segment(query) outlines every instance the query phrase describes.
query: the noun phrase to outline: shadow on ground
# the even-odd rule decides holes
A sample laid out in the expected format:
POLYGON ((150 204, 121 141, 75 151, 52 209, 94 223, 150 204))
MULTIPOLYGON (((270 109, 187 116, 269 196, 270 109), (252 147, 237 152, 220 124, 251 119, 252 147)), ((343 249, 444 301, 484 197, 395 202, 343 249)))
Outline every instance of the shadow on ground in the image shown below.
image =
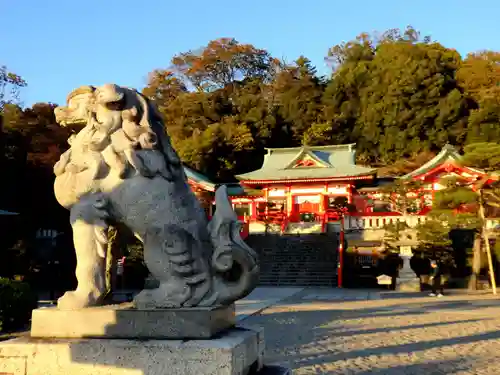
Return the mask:
POLYGON ((468 345, 473 346, 486 345, 500 339, 499 322, 494 322, 495 316, 490 313, 474 314, 490 307, 500 307, 500 301, 491 299, 468 300, 466 295, 457 300, 431 300, 427 298, 418 300, 368 301, 376 307, 368 307, 364 301, 352 302, 333 302, 317 301, 317 310, 314 306, 314 301, 288 301, 289 304, 275 310, 271 309, 248 319, 248 324, 259 325, 265 327, 266 347, 266 361, 290 366, 299 374, 315 372, 325 374, 331 373, 374 374, 435 374, 476 373, 476 367, 482 358, 474 358, 475 352, 464 357, 453 355, 455 346, 468 345), (377 336, 390 334, 395 338, 405 338, 392 341, 386 339, 372 347, 366 342, 355 342, 366 340, 376 342, 377 336), (444 353, 441 358, 429 358, 421 354, 429 351, 444 353), (481 332, 476 331, 480 324, 490 324, 497 329, 481 332), (369 322, 372 326, 378 320, 384 320, 381 327, 364 327, 363 322, 369 322), (433 321, 418 322, 419 317, 431 315, 433 321), (473 314, 458 314, 450 316, 456 312, 464 312, 473 314), (460 327, 476 327, 463 331, 460 327), (386 363, 389 359, 393 359, 393 365, 386 363), (447 319, 439 318, 445 314, 447 319), (359 335, 364 337, 356 340, 359 335))
POLYGON ((398 365, 389 367, 385 367, 371 370, 356 372, 356 375, 386 375, 419 374, 457 374, 471 369, 467 359, 455 359, 457 360, 437 361, 430 361, 424 364, 420 363, 407 365, 398 365), (435 370, 439 368, 438 372, 435 370))

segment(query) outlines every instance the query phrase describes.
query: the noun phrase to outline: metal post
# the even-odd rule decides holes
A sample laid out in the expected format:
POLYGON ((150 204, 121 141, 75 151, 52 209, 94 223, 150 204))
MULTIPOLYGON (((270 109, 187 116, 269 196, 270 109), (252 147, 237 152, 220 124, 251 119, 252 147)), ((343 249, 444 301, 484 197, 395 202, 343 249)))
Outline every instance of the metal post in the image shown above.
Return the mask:
POLYGON ((496 285, 495 275, 494 270, 492 259, 491 250, 486 225, 486 220, 484 208, 484 204, 483 191, 481 187, 478 192, 479 196, 479 214, 481 219, 482 231, 483 240, 485 241, 485 247, 487 255, 488 264, 489 268, 490 280, 492 287, 492 291, 495 296, 497 294, 496 285))

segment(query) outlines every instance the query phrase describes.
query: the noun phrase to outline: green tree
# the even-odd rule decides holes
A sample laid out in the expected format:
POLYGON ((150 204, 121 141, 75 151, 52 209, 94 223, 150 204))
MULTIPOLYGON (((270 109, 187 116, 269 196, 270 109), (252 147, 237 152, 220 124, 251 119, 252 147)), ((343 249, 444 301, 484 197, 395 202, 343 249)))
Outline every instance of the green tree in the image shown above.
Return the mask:
POLYGON ((6 103, 16 103, 19 99, 19 89, 27 85, 26 81, 20 76, 8 70, 6 66, 0 64, 0 113, 6 103))
POLYGON ((437 260, 447 268, 455 266, 454 251, 450 237, 451 228, 447 219, 450 219, 446 216, 440 215, 431 215, 425 220, 416 226, 418 243, 417 252, 423 254, 425 258, 430 259, 437 260))
POLYGON ((317 137, 317 132, 310 131, 312 125, 317 123, 322 107, 321 101, 324 85, 321 79, 317 77, 315 68, 307 57, 301 56, 291 65, 285 66, 282 71, 278 74, 273 84, 273 94, 274 104, 277 108, 277 113, 283 122, 282 128, 285 134, 290 135, 290 143, 294 145, 298 145, 302 143, 313 145, 321 142, 321 138, 317 137))
POLYGON ((486 225, 487 212, 494 207, 500 207, 500 191, 497 185, 495 174, 500 165, 500 145, 495 143, 477 143, 466 146, 464 150, 463 163, 483 170, 489 173, 483 178, 472 182, 465 178, 455 177, 448 177, 441 180, 442 189, 435 193, 432 210, 427 221, 418 227, 418 236, 421 246, 428 251, 437 251, 446 256, 449 251, 451 243, 449 233, 453 230, 472 230, 476 234, 472 251, 472 273, 469 282, 469 288, 476 289, 479 274, 486 263, 489 269, 492 284, 495 289, 495 283, 488 231, 486 225))
POLYGON ((481 229, 483 225, 481 220, 478 216, 478 196, 471 188, 470 184, 467 180, 450 177, 442 179, 440 183, 444 188, 434 194, 433 209, 428 217, 429 222, 425 225, 421 225, 418 232, 419 239, 425 249, 431 251, 435 249, 439 251, 447 249, 448 244, 442 245, 446 242, 444 233, 449 234, 453 229, 468 230, 472 230, 475 234, 474 245, 472 251, 472 272, 469 281, 469 289, 476 289, 478 279, 482 266, 482 256, 483 250, 482 246, 481 229))
POLYGON ((404 220, 397 220, 400 218, 396 216, 394 221, 389 223, 384 226, 384 236, 383 241, 385 249, 392 253, 399 253, 399 248, 402 241, 407 240, 411 238, 410 227, 405 220, 406 216, 418 213, 422 208, 424 194, 422 182, 409 179, 395 179, 392 183, 382 186, 378 199, 387 204, 392 212, 400 213, 404 220))
POLYGON ((446 48, 426 37, 422 39, 414 29, 410 27, 403 31, 391 30, 377 39, 365 33, 361 35, 354 41, 333 47, 330 52, 331 58, 336 62, 333 76, 325 91, 325 122, 331 125, 332 132, 337 131, 350 141, 357 142, 359 152, 368 155, 371 162, 389 163, 401 158, 412 156, 424 151, 433 151, 441 148, 444 144, 462 142, 466 135, 468 104, 455 80, 455 73, 461 62, 460 55, 454 50, 446 48))
POLYGON ((471 143, 484 142, 494 142, 498 140, 500 136, 500 131, 497 125, 500 120, 500 53, 492 51, 481 51, 481 52, 469 54, 463 62, 457 72, 457 80, 472 103, 473 109, 468 119, 468 123, 467 142, 471 143))
POLYGON ((391 211, 396 212, 404 216, 418 213, 422 208, 422 202, 425 192, 422 190, 423 186, 422 182, 410 179, 397 179, 391 183, 381 187, 380 195, 380 199, 390 205, 391 211))

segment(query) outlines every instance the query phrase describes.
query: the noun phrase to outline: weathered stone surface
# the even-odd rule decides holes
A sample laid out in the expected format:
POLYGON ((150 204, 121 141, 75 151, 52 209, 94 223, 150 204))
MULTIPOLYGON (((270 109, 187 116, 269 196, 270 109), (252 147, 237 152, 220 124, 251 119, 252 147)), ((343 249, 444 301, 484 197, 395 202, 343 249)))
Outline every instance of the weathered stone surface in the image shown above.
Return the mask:
POLYGON ((262 362, 262 353, 259 346, 261 330, 235 328, 212 340, 149 340, 145 341, 116 339, 41 339, 25 338, 15 339, 0 343, 0 373, 6 372, 16 375, 163 375, 245 375, 252 371, 258 371, 262 362))
POLYGON ((133 308, 131 304, 95 307, 75 310, 63 310, 56 308, 46 308, 34 310, 32 317, 31 337, 43 338, 120 338, 143 339, 208 339, 226 329, 233 327, 236 321, 234 305, 219 307, 141 310, 133 308))
POLYGON ((292 375, 292 369, 281 366, 264 366, 258 373, 257 375, 292 375))
POLYGON ((142 291, 134 299, 139 306, 150 308, 169 308, 228 305, 250 293, 257 286, 259 270, 255 253, 242 240, 239 233, 240 224, 228 198, 225 186, 220 187, 215 194, 217 210, 209 224, 205 213, 188 184, 181 161, 172 146, 161 117, 153 103, 135 90, 110 84, 99 87, 83 86, 73 91, 68 98, 68 106, 55 109, 56 120, 63 126, 86 125, 68 140, 71 146, 54 166, 55 179, 54 192, 59 203, 69 209, 77 261, 76 276, 78 283, 77 289, 66 293, 58 302, 58 308, 75 309, 100 305, 106 292, 105 268, 108 227, 112 223, 119 223, 127 227, 143 241, 145 262, 154 279, 159 281, 158 287, 142 291))
POLYGON ((396 289, 399 291, 412 292, 420 291, 421 287, 420 280, 412 269, 410 265, 411 252, 411 248, 406 250, 410 252, 409 253, 401 255, 403 262, 403 267, 399 272, 399 276, 397 281, 397 285, 396 289))
POLYGON ((399 291, 406 292, 417 292, 421 291, 421 288, 420 279, 416 278, 408 280, 400 280, 398 281, 396 289, 399 291))

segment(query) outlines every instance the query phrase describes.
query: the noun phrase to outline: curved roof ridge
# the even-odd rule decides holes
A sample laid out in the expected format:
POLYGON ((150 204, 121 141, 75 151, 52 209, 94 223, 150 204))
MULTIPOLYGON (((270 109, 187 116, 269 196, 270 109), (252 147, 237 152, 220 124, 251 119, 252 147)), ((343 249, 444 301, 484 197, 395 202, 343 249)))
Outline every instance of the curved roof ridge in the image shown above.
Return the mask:
POLYGON ((210 191, 215 191, 216 186, 217 185, 201 173, 183 164, 183 168, 187 178, 205 187, 210 191))
POLYGON ((354 150, 356 145, 356 143, 348 143, 350 144, 331 145, 317 146, 303 145, 295 147, 277 148, 271 148, 265 147, 264 149, 269 152, 269 151, 273 152, 278 151, 278 152, 283 151, 287 152, 297 150, 301 150, 305 148, 306 148, 310 150, 323 150, 328 149, 343 150, 345 149, 350 150, 354 150))

